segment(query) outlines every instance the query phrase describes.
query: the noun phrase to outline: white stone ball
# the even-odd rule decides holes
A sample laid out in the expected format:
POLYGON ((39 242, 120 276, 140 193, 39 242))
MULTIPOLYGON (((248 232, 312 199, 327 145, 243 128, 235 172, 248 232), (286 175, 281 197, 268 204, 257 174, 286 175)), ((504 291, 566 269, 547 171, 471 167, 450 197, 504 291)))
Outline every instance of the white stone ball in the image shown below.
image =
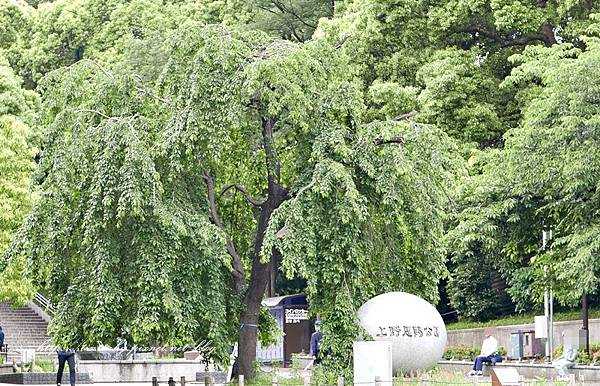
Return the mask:
POLYGON ((376 341, 390 341, 392 345, 392 360, 394 372, 400 371, 407 372, 415 370, 426 370, 432 368, 443 355, 447 340, 447 332, 443 319, 435 307, 420 297, 404 292, 389 292, 374 297, 361 306, 358 311, 358 317, 361 325, 376 341))

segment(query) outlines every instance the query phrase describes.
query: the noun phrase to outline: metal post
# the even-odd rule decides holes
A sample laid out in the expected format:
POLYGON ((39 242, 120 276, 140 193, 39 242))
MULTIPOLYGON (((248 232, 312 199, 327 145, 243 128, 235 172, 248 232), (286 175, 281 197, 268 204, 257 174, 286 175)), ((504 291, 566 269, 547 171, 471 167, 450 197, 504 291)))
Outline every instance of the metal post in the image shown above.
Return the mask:
POLYGON ((174 377, 169 377, 168 382, 168 386, 175 386, 175 382, 173 378, 174 377))
POLYGON ((244 376, 245 375, 241 374, 239 375, 238 376, 238 385, 240 386, 244 386, 244 376))
POLYGON ((185 386, 186 383, 185 376, 181 376, 180 378, 180 382, 181 386, 185 386))
POLYGON ((157 377, 152 377, 152 386, 158 386, 158 381, 157 377))
POLYGON ((549 358, 551 363, 553 360, 553 351, 554 347, 553 342, 554 337, 553 320, 553 291, 551 287, 550 286, 549 295, 549 313, 550 317, 549 322, 549 346, 550 354, 549 358))
POLYGON ((583 321, 582 329, 585 335, 583 344, 585 350, 588 355, 590 354, 589 349, 589 303, 587 293, 582 294, 582 323, 583 321))
POLYGON ((337 386, 344 386, 344 378, 340 376, 339 378, 338 376, 337 382, 337 386))
POLYGON ((430 386, 430 378, 429 374, 425 373, 426 374, 423 374, 421 381, 422 386, 430 386))
POLYGON ((381 379, 381 377, 380 376, 376 376, 375 379, 375 386, 382 386, 381 379))

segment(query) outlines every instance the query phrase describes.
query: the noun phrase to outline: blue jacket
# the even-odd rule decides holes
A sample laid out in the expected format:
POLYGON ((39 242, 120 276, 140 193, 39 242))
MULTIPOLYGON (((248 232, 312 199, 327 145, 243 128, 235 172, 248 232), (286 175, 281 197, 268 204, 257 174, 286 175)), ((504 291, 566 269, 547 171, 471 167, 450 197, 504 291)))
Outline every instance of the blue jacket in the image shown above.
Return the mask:
POLYGON ((0 332, 0 347, 1 349, 4 343, 4 339, 5 335, 3 331, 1 329, 0 332))
POLYGON ((317 331, 319 332, 315 332, 311 335, 310 346, 311 355, 317 357, 317 355, 319 351, 319 345, 321 340, 323 336, 323 332, 317 331))

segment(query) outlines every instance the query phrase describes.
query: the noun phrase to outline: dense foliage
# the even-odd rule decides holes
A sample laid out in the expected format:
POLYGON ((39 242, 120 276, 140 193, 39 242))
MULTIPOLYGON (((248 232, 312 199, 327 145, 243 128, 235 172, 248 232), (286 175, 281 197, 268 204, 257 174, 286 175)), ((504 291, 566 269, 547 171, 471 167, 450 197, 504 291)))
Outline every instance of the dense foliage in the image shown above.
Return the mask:
POLYGON ((514 305, 523 310, 538 306, 543 289, 551 284, 561 304, 576 304, 583 293, 596 294, 600 284, 598 203, 598 102, 600 49, 594 2, 521 1, 325 0, 174 0, 66 0, 44 1, 0 0, 0 253, 12 243, 0 266, 13 285, 0 285, 0 296, 23 302, 36 290, 43 290, 59 308, 51 328, 57 345, 92 346, 124 337, 135 344, 186 344, 207 340, 213 345, 212 358, 225 362, 227 346, 238 339, 242 373, 251 374, 256 337, 272 338, 272 326, 256 331, 265 289, 274 294, 282 276, 306 286, 312 315, 324 319, 325 347, 333 355, 327 366, 348 369, 351 342, 358 332, 354 311, 371 296, 389 290, 405 290, 437 302, 439 279, 445 279, 449 301, 462 318, 485 319, 514 305), (548 249, 541 251, 541 229, 552 229, 554 237, 548 249), (507 290, 490 286, 491 282, 507 284, 507 290))

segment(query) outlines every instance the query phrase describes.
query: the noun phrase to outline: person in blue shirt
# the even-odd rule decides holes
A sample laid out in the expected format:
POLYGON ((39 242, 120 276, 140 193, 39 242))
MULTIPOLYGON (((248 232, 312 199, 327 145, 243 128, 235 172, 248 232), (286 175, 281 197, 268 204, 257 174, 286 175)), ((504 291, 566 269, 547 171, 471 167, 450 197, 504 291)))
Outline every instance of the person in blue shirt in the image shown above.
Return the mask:
POLYGON ((62 377, 65 365, 65 362, 68 362, 69 368, 70 378, 70 382, 71 386, 75 386, 76 377, 75 370, 75 349, 67 349, 65 350, 61 349, 57 350, 59 366, 58 365, 57 380, 57 386, 61 386, 62 377))
POLYGON ((321 321, 317 320, 314 325, 316 331, 311 335, 310 344, 310 351, 311 355, 315 358, 313 364, 318 364, 321 362, 321 358, 319 350, 320 343, 323 337, 323 333, 320 330, 321 325, 321 321))
POLYGON ((2 329, 2 327, 0 327, 0 350, 1 352, 3 348, 5 335, 2 329))

